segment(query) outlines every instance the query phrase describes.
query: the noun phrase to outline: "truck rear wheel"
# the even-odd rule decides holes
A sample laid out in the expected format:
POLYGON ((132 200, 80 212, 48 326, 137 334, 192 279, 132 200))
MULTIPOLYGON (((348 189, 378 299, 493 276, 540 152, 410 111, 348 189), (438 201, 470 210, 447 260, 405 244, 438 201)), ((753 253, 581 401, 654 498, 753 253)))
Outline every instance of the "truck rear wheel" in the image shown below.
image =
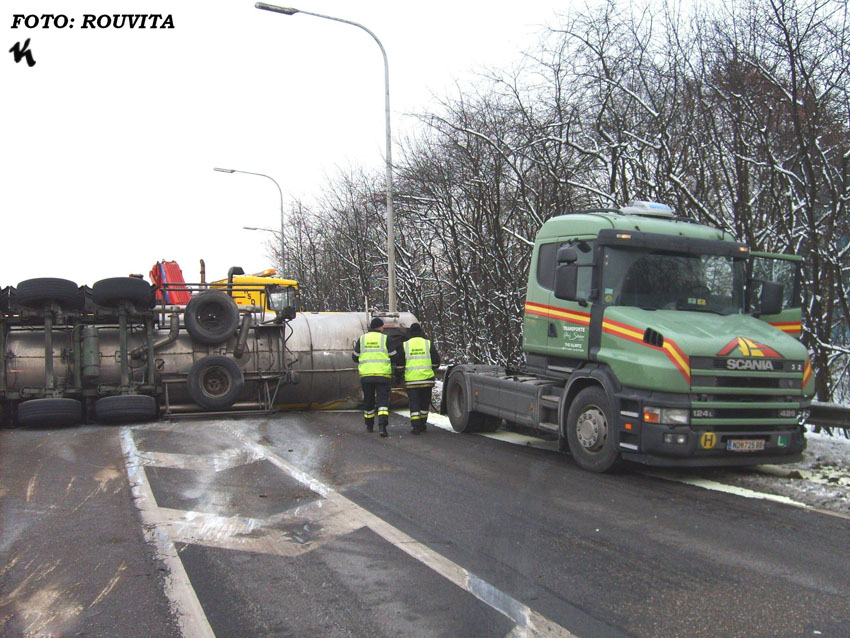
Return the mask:
POLYGON ((139 309, 153 307, 155 299, 153 290, 149 284, 141 279, 133 277, 117 277, 100 280, 92 286, 92 297, 95 303, 102 306, 113 308, 120 306, 121 302, 126 301, 131 303, 139 309))
POLYGON ((23 426, 44 426, 48 427, 69 426, 78 424, 82 418, 82 408, 79 400, 68 398, 43 398, 24 401, 18 405, 17 414, 18 423, 23 426))
POLYGON ((95 417, 98 422, 111 424, 116 423, 132 423, 149 421, 156 418, 157 410, 155 397, 146 395, 132 394, 128 395, 119 395, 100 398, 95 404, 95 417))
POLYGON ((448 378, 446 401, 448 415, 453 429, 458 432, 491 432, 496 430, 501 423, 501 419, 467 409, 467 393, 463 373, 456 372, 448 378))
POLYGON ((54 302, 64 309, 79 310, 83 305, 83 296, 77 284, 68 280, 57 278, 36 278, 23 281, 18 284, 16 291, 16 297, 19 304, 30 308, 41 309, 47 304, 54 302))
POLYGON ((570 406, 566 424, 569 449, 576 463, 583 469, 600 473, 609 471, 617 465, 619 459, 618 438, 608 396, 600 386, 591 386, 580 391, 570 406))
POLYGON ((231 407, 241 393, 244 386, 244 378, 241 370, 233 359, 223 355, 212 355, 203 358, 194 363, 188 375, 188 386, 189 394, 195 402, 205 410, 221 410, 231 407))

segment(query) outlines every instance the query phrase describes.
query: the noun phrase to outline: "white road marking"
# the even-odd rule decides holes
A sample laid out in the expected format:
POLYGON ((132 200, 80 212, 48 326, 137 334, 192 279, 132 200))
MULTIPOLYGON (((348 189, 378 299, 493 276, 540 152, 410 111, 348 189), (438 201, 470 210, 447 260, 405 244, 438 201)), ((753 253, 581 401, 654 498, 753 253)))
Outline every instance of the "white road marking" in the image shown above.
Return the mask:
POLYGON ((134 498, 134 502, 140 511, 143 524, 143 532, 146 539, 154 548, 157 556, 168 570, 165 580, 165 592, 178 623, 182 635, 186 638, 214 638, 214 633, 199 601, 173 543, 169 537, 166 529, 158 523, 156 512, 158 508, 138 453, 130 428, 126 427, 122 429, 120 438, 130 485, 134 498))
POLYGON ((247 450, 230 449, 210 455, 184 454, 145 451, 138 453, 140 461, 143 465, 164 468, 172 468, 194 470, 206 470, 216 472, 220 472, 256 461, 259 459, 247 450))
MULTIPOLYGON (((123 430, 121 439, 131 486, 145 526, 145 535, 170 572, 166 582, 166 593, 179 621, 181 630, 186 638, 209 637, 214 635, 174 546, 176 542, 292 557, 314 549, 332 538, 366 527, 516 623, 510 635, 515 638, 548 637, 575 638, 573 634, 383 520, 357 505, 332 488, 297 468, 249 438, 227 421, 212 422, 240 442, 241 446, 209 455, 191 455, 156 452, 141 452, 137 449, 130 429, 123 430), (211 471, 218 471, 264 459, 317 494, 320 498, 265 519, 221 516, 209 513, 157 507, 143 467, 162 467, 211 471)), ((444 416, 445 422, 439 425, 451 427, 444 416)))
MULTIPOLYGON (((491 433, 476 433, 477 435, 514 444, 542 449, 557 450, 557 441, 549 441, 533 436, 518 433, 501 429, 491 433)), ((438 414, 432 412, 428 414, 427 424, 453 433, 457 433, 452 427, 448 416, 438 414)), ((409 419, 409 410, 394 410, 394 413, 409 419)))
POLYGON ((519 632, 514 631, 513 635, 549 637, 576 637, 566 629, 550 621, 516 599, 479 578, 465 569, 351 501, 329 486, 312 477, 252 440, 228 422, 216 421, 212 422, 241 442, 246 447, 315 492, 322 494, 330 505, 345 510, 350 518, 373 531, 396 547, 427 566, 448 580, 515 622, 520 628, 519 632))

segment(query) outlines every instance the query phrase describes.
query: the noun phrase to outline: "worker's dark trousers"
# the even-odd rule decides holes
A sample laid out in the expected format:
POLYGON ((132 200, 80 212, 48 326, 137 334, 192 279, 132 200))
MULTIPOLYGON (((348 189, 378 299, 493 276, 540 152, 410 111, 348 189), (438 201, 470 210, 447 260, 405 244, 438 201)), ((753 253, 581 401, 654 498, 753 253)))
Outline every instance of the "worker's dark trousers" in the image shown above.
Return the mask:
POLYGON ((391 384, 390 380, 382 377, 362 377, 361 381, 364 397, 364 418, 367 430, 372 432, 376 413, 378 418, 378 424, 384 426, 388 425, 388 407, 391 384))
POLYGON ((410 417, 412 428, 417 431, 425 431, 427 422, 427 419, 431 404, 431 399, 433 386, 427 385, 425 386, 407 386, 407 392, 409 401, 410 417))

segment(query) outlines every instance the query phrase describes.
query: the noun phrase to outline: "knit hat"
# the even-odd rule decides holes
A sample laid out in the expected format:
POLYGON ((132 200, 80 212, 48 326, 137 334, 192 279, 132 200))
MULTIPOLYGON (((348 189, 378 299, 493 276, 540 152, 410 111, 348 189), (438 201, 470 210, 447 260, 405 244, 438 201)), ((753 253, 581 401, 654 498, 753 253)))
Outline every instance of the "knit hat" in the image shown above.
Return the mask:
POLYGON ((419 323, 414 323, 410 325, 409 331, 411 335, 418 336, 423 334, 421 326, 419 323))
POLYGON ((383 327, 384 323, 379 317, 374 317, 371 321, 369 326, 370 330, 376 330, 382 327, 383 327))

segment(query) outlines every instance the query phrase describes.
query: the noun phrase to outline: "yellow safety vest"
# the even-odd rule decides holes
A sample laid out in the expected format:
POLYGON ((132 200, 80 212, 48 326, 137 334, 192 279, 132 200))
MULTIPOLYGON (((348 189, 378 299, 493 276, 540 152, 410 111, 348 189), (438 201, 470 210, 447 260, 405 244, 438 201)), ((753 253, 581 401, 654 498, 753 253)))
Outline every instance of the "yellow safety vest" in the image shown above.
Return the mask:
POLYGON ((430 354, 431 342, 423 337, 414 337, 404 342, 405 366, 405 381, 408 386, 413 385, 432 385, 435 375, 432 366, 432 362, 430 354))
POLYGON ((358 371, 360 376, 392 378, 392 367, 387 345, 388 340, 386 335, 376 331, 370 331, 360 337, 360 346, 358 371))

